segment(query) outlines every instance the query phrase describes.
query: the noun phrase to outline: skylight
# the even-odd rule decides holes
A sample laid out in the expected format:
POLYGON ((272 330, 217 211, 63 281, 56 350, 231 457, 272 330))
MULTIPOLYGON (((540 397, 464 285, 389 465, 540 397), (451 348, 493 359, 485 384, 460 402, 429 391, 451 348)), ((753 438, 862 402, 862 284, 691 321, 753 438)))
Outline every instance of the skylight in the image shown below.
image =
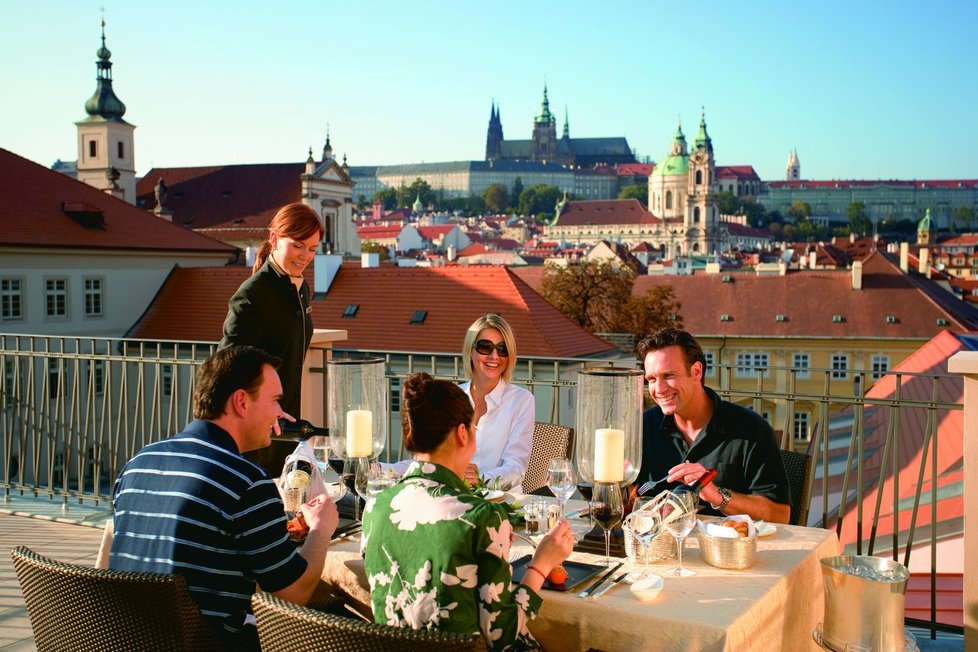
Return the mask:
POLYGON ((409 323, 413 325, 416 324, 420 325, 424 323, 427 315, 427 310, 419 310, 414 312, 409 323))

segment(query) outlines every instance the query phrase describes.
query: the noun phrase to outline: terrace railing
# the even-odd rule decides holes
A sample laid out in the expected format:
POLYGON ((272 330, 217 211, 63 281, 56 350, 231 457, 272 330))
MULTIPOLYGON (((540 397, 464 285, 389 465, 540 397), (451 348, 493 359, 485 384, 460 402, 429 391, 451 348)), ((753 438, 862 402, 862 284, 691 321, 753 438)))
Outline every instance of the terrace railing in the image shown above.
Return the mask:
MULTIPOLYGON (((721 395, 765 415, 780 436, 782 447, 808 451, 819 461, 810 524, 834 528, 854 554, 876 554, 928 569, 931 576, 931 626, 939 627, 936 602, 939 544, 961 533, 961 520, 941 520, 942 506, 960 498, 961 485, 942 481, 955 470, 940 467, 943 437, 961 437, 954 425, 966 413, 962 377, 941 372, 923 374, 891 373, 877 380, 871 371, 766 367, 747 374, 737 365, 718 364, 706 379, 721 395), (799 374, 805 374, 809 389, 813 378, 820 379, 821 391, 797 392, 799 374), (909 525, 894 520, 892 514, 910 515, 909 525)), ((191 419, 195 369, 217 347, 215 342, 152 342, 139 340, 0 334, 0 495, 33 494, 61 501, 65 510, 78 500, 108 504, 114 479, 125 462, 145 444, 170 436, 191 419)), ((635 366, 634 359, 607 360, 521 357, 513 379, 536 395, 538 420, 573 426, 577 371, 585 365, 635 366)), ((459 382, 465 377, 460 354, 332 349, 333 356, 381 356, 387 360, 390 395, 391 442, 384 454, 388 460, 399 458, 399 387, 408 374, 420 371, 459 382)), ((304 405, 324 405, 326 364, 312 363, 305 383, 317 393, 304 399, 304 405)), ((321 412, 307 418, 326 422, 321 412)), ((971 413, 978 415, 978 396, 971 413)))

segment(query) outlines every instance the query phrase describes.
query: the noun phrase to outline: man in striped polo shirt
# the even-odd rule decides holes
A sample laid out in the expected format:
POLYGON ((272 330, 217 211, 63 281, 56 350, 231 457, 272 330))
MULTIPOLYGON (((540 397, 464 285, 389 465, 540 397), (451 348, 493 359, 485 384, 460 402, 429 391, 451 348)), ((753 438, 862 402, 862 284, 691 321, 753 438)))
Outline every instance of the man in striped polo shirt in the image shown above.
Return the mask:
POLYGON ((284 599, 303 604, 309 600, 321 575, 328 544, 338 521, 337 509, 325 495, 316 496, 302 507, 310 532, 300 549, 289 541, 283 505, 274 482, 260 467, 244 459, 241 453, 269 445, 276 420, 284 414, 279 405, 283 390, 276 371, 280 360, 255 347, 233 346, 216 352, 204 362, 197 374, 194 401, 194 420, 173 437, 147 446, 134 456, 118 476, 114 491, 114 534, 109 563, 111 569, 184 575, 201 611, 230 649, 258 649, 250 608, 250 597, 259 587, 284 599))

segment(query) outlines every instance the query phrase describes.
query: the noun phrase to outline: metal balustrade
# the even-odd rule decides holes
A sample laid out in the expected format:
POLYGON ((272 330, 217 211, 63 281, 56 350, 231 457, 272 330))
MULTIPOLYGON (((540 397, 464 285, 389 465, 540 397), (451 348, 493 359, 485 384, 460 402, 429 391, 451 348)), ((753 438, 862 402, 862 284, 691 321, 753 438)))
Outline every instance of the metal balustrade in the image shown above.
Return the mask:
MULTIPOLYGON (((938 474, 939 425, 953 412, 965 410, 960 375, 891 373, 881 381, 873 381, 873 371, 772 367, 745 369, 743 364, 717 364, 706 379, 721 395, 765 415, 780 435, 782 447, 809 451, 818 463, 809 524, 832 527, 842 536, 848 520, 855 520, 856 539, 850 545, 853 554, 880 554, 910 565, 912 547, 955 534, 937 521, 938 506, 948 490, 929 480, 938 474), (915 490, 909 502, 913 522, 908 528, 892 527, 887 537, 879 537, 880 525, 901 511, 899 475, 891 482, 892 469, 919 456, 920 464, 913 472, 915 490), (919 451, 905 451, 902 434, 921 429, 919 451), (890 382, 894 391, 880 398, 870 389, 874 382, 890 382), (914 525, 922 510, 929 510, 926 528, 914 525), (886 487, 868 503, 864 500, 875 485, 886 487), (866 464, 878 452, 876 467, 866 464)), ((191 419, 195 367, 216 349, 216 342, 156 342, 110 338, 0 334, 0 487, 5 498, 16 492, 49 497, 69 508, 72 501, 109 502, 113 480, 123 465, 143 445, 169 436, 191 419)), ((577 371, 585 365, 636 366, 634 358, 603 359, 537 358, 521 356, 513 381, 527 387, 537 399, 537 419, 573 426, 577 371)), ((379 356, 387 359, 391 398, 391 442, 384 454, 388 460, 399 458, 399 386, 407 375, 421 371, 458 382, 464 379, 460 355, 398 351, 355 351, 333 348, 333 356, 379 356)), ((937 546, 929 546, 931 577, 931 618, 926 624, 936 627, 937 546)), ((311 373, 327 373, 321 366, 311 373)))

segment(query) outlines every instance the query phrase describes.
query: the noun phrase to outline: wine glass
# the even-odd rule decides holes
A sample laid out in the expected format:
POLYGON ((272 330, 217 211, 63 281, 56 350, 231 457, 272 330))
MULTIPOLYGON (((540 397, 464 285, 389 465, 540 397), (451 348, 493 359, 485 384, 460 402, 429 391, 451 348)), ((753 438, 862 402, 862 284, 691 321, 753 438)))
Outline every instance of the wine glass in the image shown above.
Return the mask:
POLYGON ((622 521, 623 505, 620 485, 615 483, 594 482, 590 504, 592 518, 603 528, 606 546, 606 556, 605 565, 610 567, 610 540, 611 530, 622 521))
POLYGON ((684 540, 696 524, 697 517, 698 497, 694 492, 670 492, 667 501, 662 510, 662 524, 677 541, 678 551, 678 566, 672 571, 673 575, 684 577, 697 574, 695 570, 684 568, 682 563, 684 540))
POLYGON ((639 496, 633 500, 631 513, 626 517, 624 524, 632 536, 633 548, 635 552, 636 563, 642 570, 633 579, 640 579, 648 574, 648 563, 647 558, 649 546, 661 530, 661 512, 649 506, 655 503, 652 498, 646 498, 639 496))
POLYGON ((395 485, 397 480, 393 471, 384 469, 380 462, 373 462, 369 464, 367 472, 367 484, 366 488, 368 500, 372 500, 386 489, 395 485))
POLYGON ((566 458, 555 458, 550 460, 548 468, 547 485, 551 492, 557 497, 560 508, 560 518, 564 519, 565 507, 567 502, 576 489, 576 476, 572 462, 566 458))

